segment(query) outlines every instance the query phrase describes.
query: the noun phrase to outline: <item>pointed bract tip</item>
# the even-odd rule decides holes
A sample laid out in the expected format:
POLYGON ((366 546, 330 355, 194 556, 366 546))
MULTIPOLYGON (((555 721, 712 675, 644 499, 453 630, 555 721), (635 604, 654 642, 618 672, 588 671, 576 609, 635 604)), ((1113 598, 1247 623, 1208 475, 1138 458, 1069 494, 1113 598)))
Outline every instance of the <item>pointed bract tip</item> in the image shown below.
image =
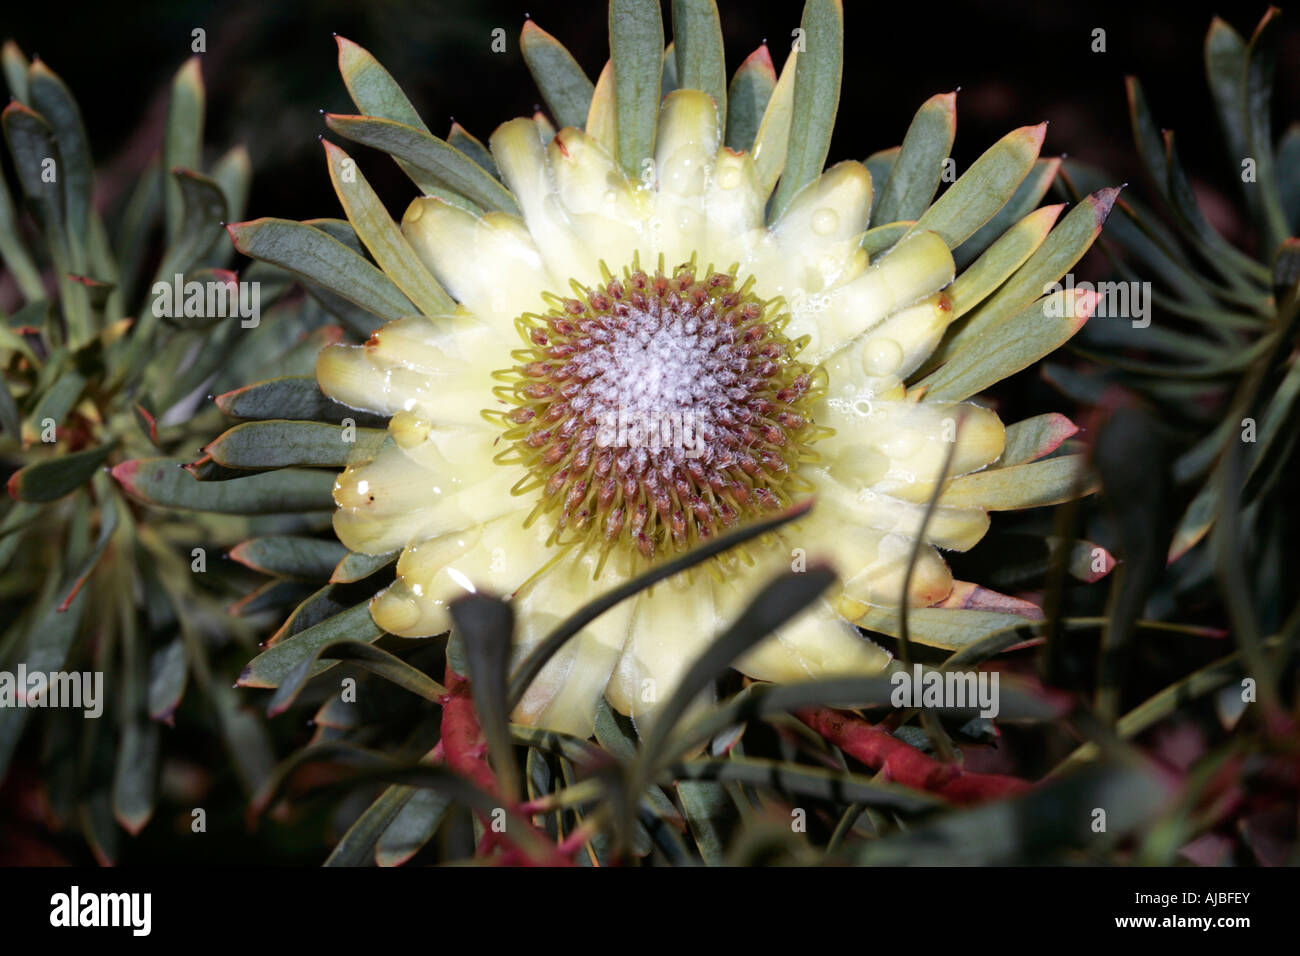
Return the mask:
POLYGON ((122 485, 130 485, 133 481, 135 475, 139 467, 139 462, 134 460, 128 460, 120 463, 110 469, 111 476, 122 485))
POLYGON ((1095 206, 1098 223, 1104 222, 1108 216, 1117 198, 1124 187, 1106 187, 1098 190, 1089 197, 1095 206))

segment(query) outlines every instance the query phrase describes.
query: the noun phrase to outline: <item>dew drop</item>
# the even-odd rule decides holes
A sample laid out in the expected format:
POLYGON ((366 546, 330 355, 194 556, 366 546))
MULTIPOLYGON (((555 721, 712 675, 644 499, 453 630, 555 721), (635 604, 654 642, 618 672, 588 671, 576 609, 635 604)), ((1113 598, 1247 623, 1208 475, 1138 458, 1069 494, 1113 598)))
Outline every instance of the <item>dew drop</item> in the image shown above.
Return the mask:
POLYGON ((829 208, 822 208, 813 213, 812 224, 813 231, 819 235, 825 236, 831 234, 837 227, 839 220, 838 212, 829 208))
POLYGON ((871 376, 882 376, 894 373, 901 365, 903 358, 903 351, 898 342, 889 338, 874 338, 865 344, 862 351, 862 362, 864 370, 871 376))

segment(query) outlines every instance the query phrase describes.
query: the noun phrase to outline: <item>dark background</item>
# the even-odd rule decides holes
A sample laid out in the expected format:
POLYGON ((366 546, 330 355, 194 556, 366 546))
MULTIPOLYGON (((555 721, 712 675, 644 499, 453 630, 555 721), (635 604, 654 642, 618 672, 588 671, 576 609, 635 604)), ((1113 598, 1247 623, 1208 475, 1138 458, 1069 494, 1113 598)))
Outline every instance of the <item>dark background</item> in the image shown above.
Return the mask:
MULTIPOLYGON (((251 151, 256 171, 248 215, 302 218, 339 215, 316 140, 325 129, 319 110, 354 112, 337 72, 335 31, 368 48, 401 83, 434 132, 445 135, 452 115, 484 141, 498 123, 531 110, 539 99, 518 49, 518 34, 526 13, 567 45, 594 80, 607 57, 606 4, 600 0, 344 0, 236 0, 229 2, 155 2, 72 5, 54 2, 9 4, 0 35, 17 40, 28 55, 38 54, 69 83, 82 105, 99 166, 116 171, 101 182, 101 201, 115 198, 159 141, 166 83, 190 52, 191 30, 207 30, 208 144, 215 150, 243 141, 251 151), (491 31, 499 26, 507 32, 508 52, 491 53, 491 31)), ((1065 154, 1107 167, 1120 181, 1139 178, 1129 138, 1122 77, 1131 72, 1142 76, 1158 123, 1179 130, 1183 160, 1209 201, 1209 213, 1232 236, 1230 169, 1221 155, 1203 71, 1202 42, 1212 15, 1222 14, 1247 37, 1266 9, 1265 3, 1077 3, 1007 0, 1003 2, 879 4, 846 0, 846 60, 840 116, 830 159, 858 158, 900 142, 913 112, 928 96, 960 87, 955 157, 961 170, 998 137, 1016 126, 1050 120, 1045 154, 1065 154), (1092 30, 1106 30, 1107 53, 1092 53, 1092 30)), ((721 1, 730 71, 766 37, 779 68, 803 4, 795 0, 721 1)), ((390 161, 358 152, 363 171, 399 216, 413 190, 390 161)), ((1275 95, 1275 117, 1300 114, 1300 73, 1282 70, 1275 95)), ((1300 62, 1300 16, 1285 25, 1281 64, 1300 62)))

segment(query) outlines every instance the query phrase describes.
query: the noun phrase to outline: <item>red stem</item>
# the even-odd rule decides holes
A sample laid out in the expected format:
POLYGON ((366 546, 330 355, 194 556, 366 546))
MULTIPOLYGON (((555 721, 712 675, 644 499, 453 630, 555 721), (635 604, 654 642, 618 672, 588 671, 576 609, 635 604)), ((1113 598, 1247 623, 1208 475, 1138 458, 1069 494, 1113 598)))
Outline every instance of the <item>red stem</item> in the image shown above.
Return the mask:
MULTIPOLYGON (((473 704, 469 682, 448 665, 445 671, 446 694, 442 698, 441 745, 446 766, 484 791, 495 796, 501 795, 498 782, 486 759, 487 747, 473 704)), ((493 829, 491 820, 479 813, 485 829, 478 852, 485 856, 500 848, 497 862, 507 865, 541 864, 555 866, 571 865, 572 850, 558 848, 543 831, 538 830, 525 818, 524 824, 543 845, 541 857, 531 857, 512 842, 508 832, 502 833, 493 829)), ((511 808, 518 816, 521 808, 517 805, 511 808)))
POLYGON ((1008 776, 967 772, 957 765, 941 763, 888 733, 855 716, 827 708, 797 710, 795 716, 829 742, 872 769, 883 772, 885 779, 910 787, 939 795, 954 803, 971 804, 1017 795, 1029 789, 1031 785, 1026 781, 1008 776))

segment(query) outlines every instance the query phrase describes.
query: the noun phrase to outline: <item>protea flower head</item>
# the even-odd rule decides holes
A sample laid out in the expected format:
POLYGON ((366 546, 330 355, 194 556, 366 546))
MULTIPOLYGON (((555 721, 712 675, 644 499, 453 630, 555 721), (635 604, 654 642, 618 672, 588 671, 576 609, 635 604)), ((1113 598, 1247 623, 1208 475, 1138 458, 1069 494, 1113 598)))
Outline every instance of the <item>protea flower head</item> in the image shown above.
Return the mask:
POLYGON ((912 639, 948 646, 1023 610, 1023 604, 953 579, 941 552, 971 548, 989 528, 989 511, 1057 503, 1085 489, 1079 455, 1050 456, 1075 429, 1063 416, 1041 416, 1009 427, 971 397, 1058 347, 1091 315, 1092 296, 1045 292, 1091 245, 1116 193, 1101 189, 1058 222, 1063 206, 1038 207, 1059 163, 1039 156, 1045 124, 1010 131, 934 199, 945 178, 955 127, 955 94, 936 95, 921 107, 900 148, 824 168, 838 103, 843 41, 839 0, 811 0, 779 78, 763 46, 726 82, 717 12, 711 2, 674 4, 675 43, 666 51, 657 1, 615 0, 610 4, 611 59, 594 85, 556 40, 528 21, 520 44, 552 114, 507 120, 482 145, 457 126, 446 142, 433 136, 392 79, 365 50, 339 39, 341 72, 361 115, 326 117, 334 133, 391 153, 421 190, 396 225, 343 149, 326 142, 327 163, 352 230, 261 219, 230 228, 245 253, 291 269, 387 321, 363 345, 332 344, 318 356, 319 387, 336 402, 387 419, 387 434, 353 456, 334 487, 337 538, 355 555, 396 555, 396 578, 369 606, 377 628, 402 637, 436 636, 450 629, 449 602, 473 590, 513 596, 520 616, 516 655, 525 655, 554 623, 597 594, 724 531, 815 496, 817 505, 802 521, 667 581, 602 615, 548 663, 519 706, 514 719, 588 736, 600 696, 639 721, 650 717, 720 623, 735 615, 773 568, 796 566, 804 554, 830 557, 842 576, 838 591, 746 654, 737 667, 761 681, 881 671, 891 656, 857 628, 895 634, 901 606, 910 606, 912 639))

